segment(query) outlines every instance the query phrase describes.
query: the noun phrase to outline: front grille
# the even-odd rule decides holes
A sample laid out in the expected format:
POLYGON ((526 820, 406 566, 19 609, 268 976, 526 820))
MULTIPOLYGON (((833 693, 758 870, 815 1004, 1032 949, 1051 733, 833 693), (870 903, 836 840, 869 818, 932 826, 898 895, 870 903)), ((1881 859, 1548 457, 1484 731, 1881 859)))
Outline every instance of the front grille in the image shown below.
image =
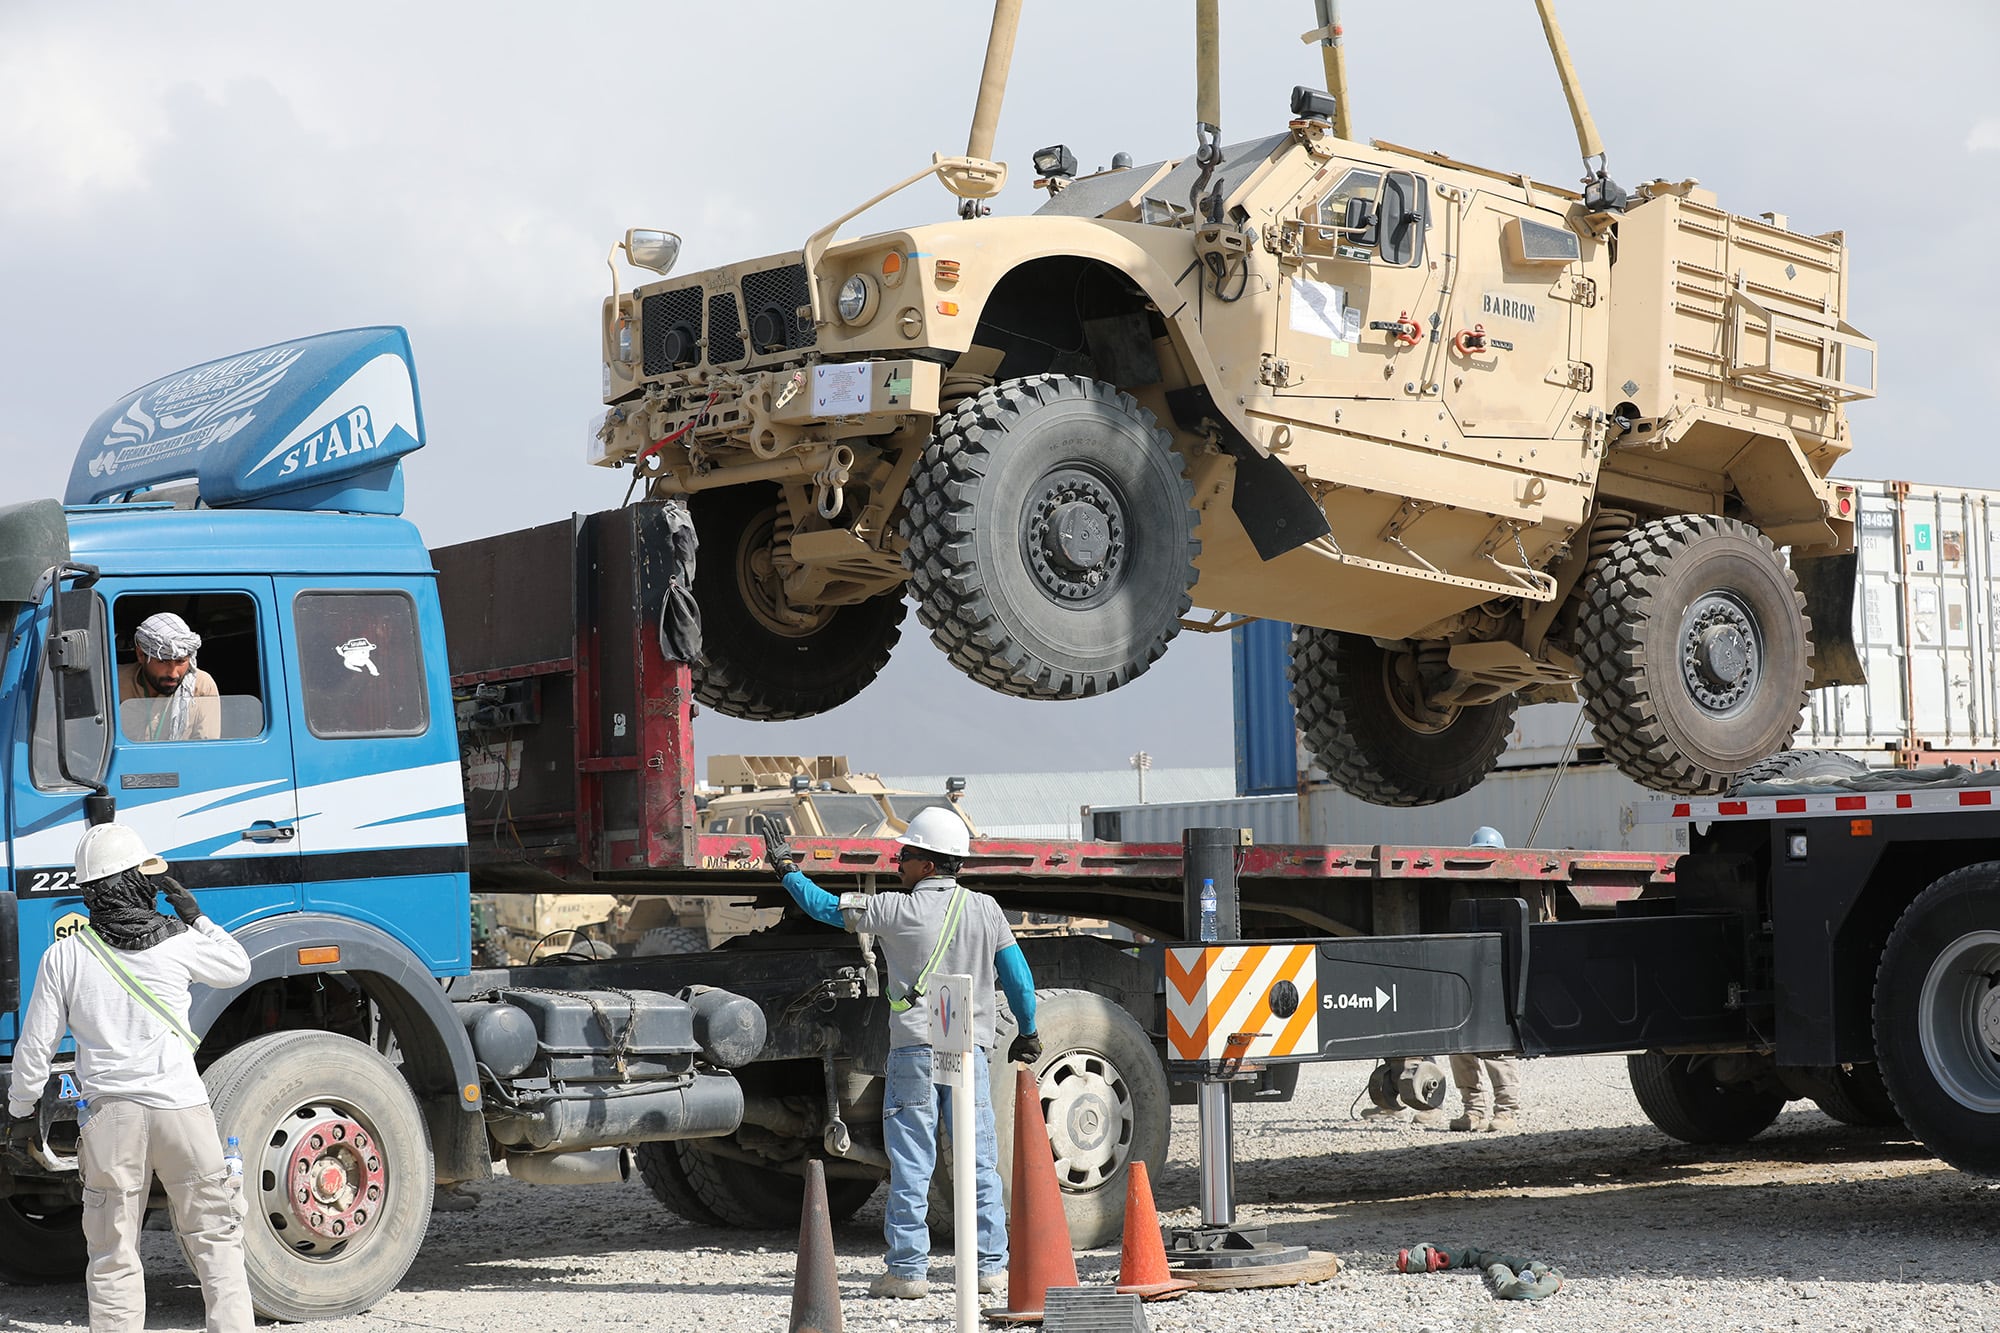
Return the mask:
POLYGON ((719 293, 708 299, 707 361, 714 366, 743 360, 746 351, 735 293, 719 293))
POLYGON ((810 298, 805 267, 800 263, 746 274, 741 283, 745 312, 755 350, 761 354, 810 348, 816 344, 816 330, 808 312, 801 316, 800 311, 808 305, 810 298))
POLYGON ((646 376, 660 375, 698 363, 701 358, 699 345, 702 321, 702 292, 698 285, 650 295, 642 302, 642 367, 646 376))

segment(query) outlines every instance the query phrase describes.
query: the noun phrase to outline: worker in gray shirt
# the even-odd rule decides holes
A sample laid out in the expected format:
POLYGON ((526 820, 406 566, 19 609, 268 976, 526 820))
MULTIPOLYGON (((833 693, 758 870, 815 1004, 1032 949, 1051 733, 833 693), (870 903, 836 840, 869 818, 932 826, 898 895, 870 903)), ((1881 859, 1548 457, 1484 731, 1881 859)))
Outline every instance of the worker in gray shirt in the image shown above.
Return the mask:
POLYGON ((927 1222, 928 1190, 936 1163, 938 1115, 950 1113, 950 1089, 934 1085, 929 1010, 922 1000, 930 976, 960 974, 972 977, 975 1088, 978 1290, 996 1292, 1005 1284, 1008 1248, 986 1054, 996 1042, 994 991, 1003 988, 1020 1029, 1009 1050, 1009 1061, 1035 1065, 1044 1053, 1036 1031, 1033 977, 1001 909, 991 897, 959 886, 955 876, 970 847, 965 821, 946 807, 930 807, 915 814, 902 837, 898 869, 904 892, 831 896, 798 870, 787 845, 766 835, 766 854, 795 902, 815 920, 875 936, 889 964, 890 1044, 884 1100, 884 1143, 890 1162, 889 1195, 885 1209, 886 1269, 869 1287, 872 1296, 912 1299, 928 1295, 929 1232, 927 1222))
POLYGON ((45 952, 14 1052, 7 1104, 9 1142, 18 1140, 50 1077, 53 1055, 66 1030, 76 1038, 76 1079, 88 1110, 78 1141, 91 1330, 141 1330, 145 1314, 144 1277, 137 1243, 154 1174, 165 1186, 176 1231, 202 1287, 210 1333, 248 1333, 255 1325, 244 1265, 239 1180, 230 1177, 209 1099, 192 1057, 198 1041, 188 1027, 191 983, 233 988, 250 977, 249 957, 232 935, 202 914, 192 894, 165 873, 168 867, 129 827, 106 823, 88 828, 78 846, 75 869, 90 923, 45 952), (155 892, 164 891, 175 916, 154 910, 155 892))

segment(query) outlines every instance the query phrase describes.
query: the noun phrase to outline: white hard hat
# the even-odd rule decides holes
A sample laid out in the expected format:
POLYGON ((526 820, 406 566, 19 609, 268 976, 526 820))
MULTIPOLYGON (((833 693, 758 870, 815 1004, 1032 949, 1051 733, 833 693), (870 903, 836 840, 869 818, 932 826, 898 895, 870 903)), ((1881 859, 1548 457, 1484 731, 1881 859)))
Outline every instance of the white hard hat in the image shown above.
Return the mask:
POLYGON ((969 829, 962 818, 943 806, 929 806, 919 811, 908 823, 906 832, 896 839, 898 843, 957 859, 964 859, 969 854, 969 829))
POLYGON ((1503 837, 1498 830, 1490 826, 1481 826, 1474 832, 1470 846, 1476 847, 1505 849, 1507 845, 1503 837))
POLYGON ((168 862, 149 851, 138 834, 127 826, 111 823, 92 826, 86 830, 77 847, 75 858, 76 877, 79 883, 91 883, 136 868, 148 875, 162 874, 168 870, 168 862))

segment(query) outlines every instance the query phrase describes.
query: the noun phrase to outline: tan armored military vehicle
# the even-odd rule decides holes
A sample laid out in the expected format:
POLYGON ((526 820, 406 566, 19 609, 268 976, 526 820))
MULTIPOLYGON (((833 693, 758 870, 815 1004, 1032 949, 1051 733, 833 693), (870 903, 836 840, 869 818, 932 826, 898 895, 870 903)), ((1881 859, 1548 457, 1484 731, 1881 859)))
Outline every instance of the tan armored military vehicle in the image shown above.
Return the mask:
MULTIPOLYGON (((759 836, 766 829, 783 838, 891 838, 903 832, 918 810, 946 805, 978 833, 962 803, 963 778, 950 778, 945 792, 929 793, 889 788, 875 774, 851 772, 846 756, 782 756, 716 755, 709 758, 707 780, 713 794, 698 798, 698 816, 705 834, 759 836)), ((759 907, 754 899, 713 895, 482 894, 478 904, 489 920, 495 956, 518 965, 555 952, 628 953, 640 956, 700 951, 774 924, 782 915, 781 906, 759 907)))
MULTIPOLYGON (((934 164, 812 233, 800 249, 618 291, 603 309, 606 413, 596 462, 636 468, 652 496, 687 495, 699 530, 707 659, 696 676, 705 703, 739 717, 796 718, 837 706, 869 684, 897 639, 907 589, 933 639, 965 674, 999 692, 1052 701, 1100 694, 1142 674, 1180 630, 1257 616, 1295 622, 1292 676, 1301 725, 1321 764, 1347 789, 1382 804, 1425 804, 1467 791, 1495 765, 1518 702, 1582 697, 1605 750, 1632 776, 1663 791, 1710 792, 1790 739, 1809 685, 1858 678, 1851 640, 1853 494, 1826 476, 1850 445, 1843 404, 1873 392, 1874 346, 1849 325, 1843 238, 1731 213, 1692 180, 1613 185, 1546 0, 1539 1, 1590 173, 1581 192, 1348 134, 1340 98, 1299 88, 1267 137, 1221 145, 1213 0, 1199 3, 1197 149, 1191 157, 1080 175, 1067 148, 1034 155, 1047 200, 1030 216, 984 216, 1007 171, 989 159, 1018 0, 999 0, 969 152, 934 164), (957 220, 846 238, 854 216, 933 174, 962 199, 957 220)), ((679 243, 669 232, 630 232, 621 247, 631 262, 667 273, 679 243)), ((1329 85, 1342 84, 1328 25, 1329 85)))

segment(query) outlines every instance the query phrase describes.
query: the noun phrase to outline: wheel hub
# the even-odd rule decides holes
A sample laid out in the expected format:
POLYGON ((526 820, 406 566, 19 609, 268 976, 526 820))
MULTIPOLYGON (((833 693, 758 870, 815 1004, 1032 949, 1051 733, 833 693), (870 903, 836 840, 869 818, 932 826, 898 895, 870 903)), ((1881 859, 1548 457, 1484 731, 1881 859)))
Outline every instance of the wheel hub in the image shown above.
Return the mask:
POLYGON ((294 1249, 310 1254, 328 1252, 363 1232, 378 1215, 389 1186, 386 1163, 368 1128, 339 1110, 314 1106, 288 1122, 271 1151, 279 1172, 261 1178, 283 1181, 284 1203, 281 1232, 294 1249))
POLYGON ((1983 1115, 2000 1114, 2000 931, 1971 931, 1946 946, 1927 970, 1918 999, 1918 1035, 1925 1063, 1938 1086, 1960 1105, 1983 1115))
POLYGON ((2000 986, 1992 986, 1980 998, 1977 1024, 1979 1036, 1989 1053, 2000 1059, 2000 986))
POLYGON ((1079 469, 1066 468, 1050 473, 1032 490, 1026 509, 1025 549, 1031 569, 1040 587, 1059 602, 1086 603, 1107 591, 1124 566, 1127 553, 1125 511, 1116 493, 1098 477, 1079 469))
POLYGON ((1732 595, 1712 592, 1697 600, 1688 610, 1681 635, 1681 657, 1684 682, 1693 698, 1709 712, 1726 713, 1740 706, 1754 694, 1758 683, 1760 661, 1758 629, 1745 606, 1732 595))
POLYGON ((1100 1055, 1085 1051, 1066 1052, 1048 1065, 1040 1079, 1045 1120, 1049 1129, 1058 1180, 1065 1190, 1084 1191, 1096 1187, 1115 1174, 1129 1157, 1135 1127, 1131 1095, 1119 1071, 1100 1055))

